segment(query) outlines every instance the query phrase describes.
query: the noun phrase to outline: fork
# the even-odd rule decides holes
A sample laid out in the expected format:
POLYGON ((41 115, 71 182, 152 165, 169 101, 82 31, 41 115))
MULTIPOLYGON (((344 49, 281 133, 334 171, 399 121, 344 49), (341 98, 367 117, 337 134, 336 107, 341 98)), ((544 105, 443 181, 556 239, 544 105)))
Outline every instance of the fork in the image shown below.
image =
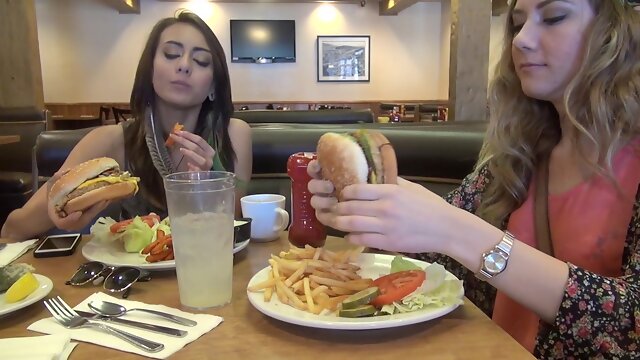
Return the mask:
POLYGON ((164 345, 159 343, 154 342, 135 335, 101 323, 90 321, 80 316, 58 296, 47 300, 43 302, 45 306, 57 322, 67 328, 75 328, 88 327, 95 328, 116 336, 143 350, 150 352, 157 352, 164 349, 164 345))

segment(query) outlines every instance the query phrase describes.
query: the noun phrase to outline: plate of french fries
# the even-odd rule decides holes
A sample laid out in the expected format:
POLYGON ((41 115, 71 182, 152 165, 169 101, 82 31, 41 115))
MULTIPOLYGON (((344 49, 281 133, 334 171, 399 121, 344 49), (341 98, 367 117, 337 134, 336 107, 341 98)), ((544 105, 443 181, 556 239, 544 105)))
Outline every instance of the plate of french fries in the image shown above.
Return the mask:
MULTIPOLYGON (((394 256, 390 255, 362 253, 362 248, 334 252, 323 248, 313 248, 308 246, 303 249, 292 246, 289 250, 272 255, 268 261, 269 265, 254 275, 247 286, 247 296, 252 305, 258 310, 268 316, 286 322, 303 326, 328 329, 355 330, 377 329, 402 326, 427 321, 444 316, 459 306, 458 304, 436 308, 427 308, 411 312, 388 315, 353 318, 337 316, 342 302, 351 295, 372 286, 373 280, 389 273, 394 256)), ((430 264, 414 259, 406 259, 425 269, 430 264)), ((458 280, 453 274, 447 271, 445 279, 458 280)), ((462 287, 458 298, 464 297, 462 287)))

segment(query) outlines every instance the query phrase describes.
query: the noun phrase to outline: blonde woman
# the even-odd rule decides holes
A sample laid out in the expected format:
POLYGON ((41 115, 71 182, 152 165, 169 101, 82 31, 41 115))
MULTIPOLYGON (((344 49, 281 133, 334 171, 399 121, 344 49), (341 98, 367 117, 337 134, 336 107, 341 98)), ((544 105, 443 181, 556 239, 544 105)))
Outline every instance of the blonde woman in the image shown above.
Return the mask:
MULTIPOLYGON (((466 295, 538 358, 640 358, 640 156, 638 152, 640 111, 640 16, 626 0, 516 0, 509 5, 505 46, 491 90, 492 117, 476 171, 465 179, 460 187, 443 199, 420 186, 401 179, 398 185, 355 185, 344 189, 342 196, 348 200, 338 203, 331 195, 334 186, 325 180, 313 180, 309 185, 319 219, 326 224, 350 233, 346 238, 355 243, 383 249, 422 254, 421 258, 442 263, 465 282, 466 295)), ((308 171, 318 179, 318 163, 312 163, 308 171)))

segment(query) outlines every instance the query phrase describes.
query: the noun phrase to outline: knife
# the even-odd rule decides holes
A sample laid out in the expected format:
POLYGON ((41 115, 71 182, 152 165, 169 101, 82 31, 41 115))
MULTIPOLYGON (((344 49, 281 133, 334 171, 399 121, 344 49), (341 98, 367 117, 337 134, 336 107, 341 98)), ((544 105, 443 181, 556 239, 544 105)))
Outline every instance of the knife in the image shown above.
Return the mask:
POLYGON ((111 322, 124 325, 142 329, 151 331, 163 334, 176 337, 183 337, 187 335, 187 331, 177 329, 163 326, 151 324, 114 317, 104 316, 96 314, 95 313, 76 310, 79 315, 87 319, 100 321, 111 322))

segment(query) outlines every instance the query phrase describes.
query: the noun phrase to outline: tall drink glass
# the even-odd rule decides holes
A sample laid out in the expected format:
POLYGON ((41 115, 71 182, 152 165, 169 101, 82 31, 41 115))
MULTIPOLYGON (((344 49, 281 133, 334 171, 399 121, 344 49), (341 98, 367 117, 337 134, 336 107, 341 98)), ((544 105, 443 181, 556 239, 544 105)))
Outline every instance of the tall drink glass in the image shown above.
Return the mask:
POLYGON ((165 177, 164 181, 173 242, 180 299, 182 305, 193 308, 200 309, 223 305, 231 301, 232 289, 233 245, 235 198, 235 175, 229 172, 215 171, 203 171, 199 172, 184 172, 171 174, 165 177))

